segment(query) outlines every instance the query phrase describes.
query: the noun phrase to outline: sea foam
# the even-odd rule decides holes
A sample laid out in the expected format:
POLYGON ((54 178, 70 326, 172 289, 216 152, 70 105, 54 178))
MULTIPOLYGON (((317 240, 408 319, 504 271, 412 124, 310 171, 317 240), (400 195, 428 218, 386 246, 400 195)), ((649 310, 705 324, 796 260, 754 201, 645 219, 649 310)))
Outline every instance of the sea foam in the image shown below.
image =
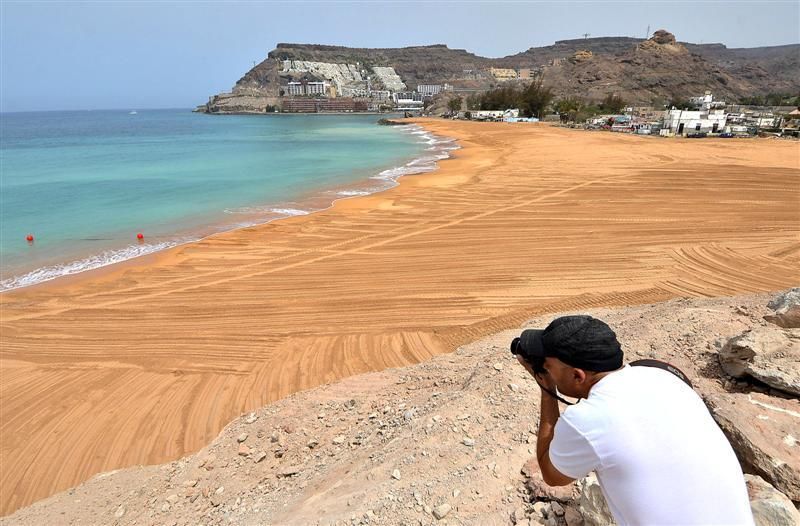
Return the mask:
POLYGON ((110 250, 82 259, 62 264, 53 265, 40 268, 19 276, 0 280, 0 291, 5 291, 23 287, 90 270, 99 268, 156 252, 189 242, 195 241, 198 239, 184 239, 184 240, 164 242, 152 244, 132 245, 122 249, 110 250))

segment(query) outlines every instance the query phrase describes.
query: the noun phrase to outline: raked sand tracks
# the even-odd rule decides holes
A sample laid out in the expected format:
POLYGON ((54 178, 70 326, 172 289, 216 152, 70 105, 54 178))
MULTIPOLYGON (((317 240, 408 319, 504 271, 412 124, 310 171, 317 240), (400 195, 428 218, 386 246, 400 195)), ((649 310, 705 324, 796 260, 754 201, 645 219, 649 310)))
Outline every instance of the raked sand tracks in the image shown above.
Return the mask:
POLYGON ((381 194, 342 201, 328 211, 228 233, 116 269, 3 294, 0 342, 0 503, 4 514, 101 472, 128 465, 163 462, 202 447, 234 416, 293 392, 356 373, 415 362, 545 312, 657 301, 677 296, 712 296, 780 289, 800 283, 800 148, 797 143, 769 140, 664 140, 515 124, 488 124, 427 120, 423 124, 435 132, 458 138, 464 147, 435 173, 405 178, 399 187, 381 194))

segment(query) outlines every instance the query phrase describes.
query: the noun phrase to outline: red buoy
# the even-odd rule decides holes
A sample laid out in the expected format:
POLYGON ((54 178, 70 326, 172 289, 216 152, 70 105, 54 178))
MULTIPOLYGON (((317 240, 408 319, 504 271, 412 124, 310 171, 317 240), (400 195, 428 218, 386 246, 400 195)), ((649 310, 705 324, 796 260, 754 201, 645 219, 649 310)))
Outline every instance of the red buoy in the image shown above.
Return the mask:
POLYGON ((30 243, 34 241, 34 236, 30 234, 29 233, 26 237, 26 240, 30 243))
POLYGON ((137 239, 142 240, 144 239, 144 237, 142 233, 138 233, 137 235, 137 239))

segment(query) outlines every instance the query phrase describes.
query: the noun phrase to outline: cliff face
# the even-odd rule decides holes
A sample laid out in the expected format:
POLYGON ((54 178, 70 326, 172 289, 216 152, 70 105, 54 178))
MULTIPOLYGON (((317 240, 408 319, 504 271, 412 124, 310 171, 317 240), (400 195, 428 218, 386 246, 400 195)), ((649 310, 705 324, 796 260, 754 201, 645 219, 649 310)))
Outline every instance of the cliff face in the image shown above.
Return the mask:
POLYGON ((459 89, 486 90, 501 83, 491 73, 490 68, 528 69, 544 74, 546 84, 552 86, 557 96, 578 95, 585 98, 600 99, 611 92, 621 95, 629 102, 643 104, 658 103, 672 98, 700 95, 710 89, 718 99, 736 100, 740 97, 778 92, 794 93, 800 90, 800 44, 731 50, 722 44, 694 44, 677 42, 671 33, 660 30, 649 40, 621 37, 590 38, 559 41, 550 46, 531 48, 524 52, 497 59, 481 57, 462 49, 451 49, 444 45, 373 49, 311 44, 280 43, 266 58, 238 80, 231 93, 212 96, 204 110, 214 113, 239 112, 264 112, 267 106, 281 106, 281 78, 288 75, 284 61, 306 61, 329 64, 346 64, 369 73, 373 67, 392 67, 408 88, 413 89, 419 84, 450 84, 459 89))
POLYGON ((407 85, 412 88, 419 84, 433 84, 468 80, 463 70, 485 70, 491 67, 496 67, 493 60, 475 55, 462 49, 450 49, 444 44, 401 48, 384 48, 380 49, 360 48, 350 48, 335 46, 292 44, 281 43, 269 54, 269 58, 280 60, 304 60, 333 63, 359 64, 366 67, 381 66, 392 66, 407 85))

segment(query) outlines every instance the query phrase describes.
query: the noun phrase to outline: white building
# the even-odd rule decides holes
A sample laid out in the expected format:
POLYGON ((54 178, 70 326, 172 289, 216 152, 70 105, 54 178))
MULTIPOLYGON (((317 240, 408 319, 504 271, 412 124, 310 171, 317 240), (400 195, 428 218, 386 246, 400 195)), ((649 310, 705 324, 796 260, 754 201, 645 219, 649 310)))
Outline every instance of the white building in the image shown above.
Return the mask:
POLYGON ((707 90, 703 96, 697 97, 691 97, 689 100, 692 105, 701 110, 706 110, 724 108, 726 104, 724 101, 715 101, 714 102, 712 92, 707 90))
POLYGON ((697 132, 716 133, 721 132, 726 125, 727 115, 724 110, 719 109, 690 111, 686 110, 671 109, 664 112, 663 123, 661 131, 661 135, 684 135, 697 132))
POLYGON ((765 127, 768 128, 778 126, 781 118, 770 112, 762 112, 760 113, 756 113, 752 115, 748 115, 745 122, 748 124, 761 128, 765 127))
POLYGON ((401 100, 406 100, 422 102, 423 98, 421 94, 416 91, 410 92, 406 91, 404 92, 397 92, 393 94, 393 98, 396 104, 401 100))
POLYGON ((499 121, 507 119, 515 119, 519 118, 519 109, 509 109, 505 110, 479 110, 471 112, 471 120, 488 121, 499 121))
POLYGON ((416 91, 421 94, 425 98, 429 98, 434 96, 444 91, 449 91, 453 87, 447 84, 441 85, 437 84, 429 85, 422 84, 424 85, 418 85, 416 91))
POLYGON ((328 82, 307 81, 304 80, 300 81, 290 81, 287 85, 286 94, 290 96, 315 96, 313 95, 327 96, 331 86, 328 82))

